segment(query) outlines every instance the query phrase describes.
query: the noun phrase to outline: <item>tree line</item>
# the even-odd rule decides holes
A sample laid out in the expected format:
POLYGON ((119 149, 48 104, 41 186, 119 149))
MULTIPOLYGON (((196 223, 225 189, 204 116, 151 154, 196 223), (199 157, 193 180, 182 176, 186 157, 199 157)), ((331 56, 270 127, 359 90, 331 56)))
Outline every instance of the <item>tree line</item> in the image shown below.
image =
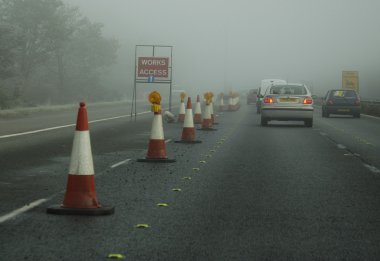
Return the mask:
POLYGON ((102 24, 91 21, 80 13, 78 8, 66 5, 60 0, 0 0, 0 108, 11 108, 17 106, 33 106, 41 104, 61 104, 75 102, 82 98, 88 101, 101 101, 114 98, 120 94, 112 93, 103 86, 101 81, 108 68, 116 62, 119 45, 117 40, 103 37, 102 24))

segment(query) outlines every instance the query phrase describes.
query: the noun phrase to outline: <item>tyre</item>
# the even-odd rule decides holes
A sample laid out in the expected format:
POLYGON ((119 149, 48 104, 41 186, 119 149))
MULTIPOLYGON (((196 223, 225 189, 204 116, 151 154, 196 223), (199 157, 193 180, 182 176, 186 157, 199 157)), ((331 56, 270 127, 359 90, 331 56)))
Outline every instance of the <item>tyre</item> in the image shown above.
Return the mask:
POLYGON ((312 127, 313 125, 313 119, 307 119, 309 120, 305 120, 304 123, 306 127, 312 127))
POLYGON ((267 126, 268 124, 268 120, 265 118, 261 117, 261 125, 263 126, 267 126))
POLYGON ((353 117, 356 118, 360 118, 360 113, 357 113, 353 114, 353 117))

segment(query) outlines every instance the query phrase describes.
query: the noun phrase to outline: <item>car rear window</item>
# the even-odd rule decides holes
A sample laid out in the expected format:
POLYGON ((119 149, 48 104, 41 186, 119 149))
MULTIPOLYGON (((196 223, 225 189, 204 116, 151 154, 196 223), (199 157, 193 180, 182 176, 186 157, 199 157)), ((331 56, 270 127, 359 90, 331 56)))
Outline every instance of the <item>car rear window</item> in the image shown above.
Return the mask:
POLYGON ((307 93, 307 91, 305 87, 303 86, 282 85, 275 85, 277 86, 272 86, 270 89, 269 94, 283 94, 300 95, 306 95, 307 93))
POLYGON ((351 90, 335 90, 331 92, 331 97, 336 98, 357 98, 357 95, 355 91, 351 90))

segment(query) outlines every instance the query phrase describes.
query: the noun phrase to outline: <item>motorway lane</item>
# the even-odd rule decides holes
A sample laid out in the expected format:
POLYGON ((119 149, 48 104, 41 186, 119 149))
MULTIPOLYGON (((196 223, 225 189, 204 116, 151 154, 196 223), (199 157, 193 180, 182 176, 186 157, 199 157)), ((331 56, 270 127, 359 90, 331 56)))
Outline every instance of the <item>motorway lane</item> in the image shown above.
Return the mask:
POLYGON ((380 130, 380 118, 363 115, 360 119, 342 115, 332 115, 328 118, 321 118, 321 111, 318 107, 314 116, 318 126, 320 128, 336 143, 344 145, 354 154, 358 154, 365 164, 376 167, 380 176, 380 173, 380 150, 380 140, 379 136, 380 130))
MULTIPOLYGON (((105 168, 116 157, 120 160, 130 157, 135 158, 142 155, 142 151, 131 151, 121 146, 112 151, 117 142, 104 139, 99 145, 100 154, 94 153, 108 163, 99 168, 102 175, 97 177, 97 187, 100 201, 115 204, 115 215, 107 217, 71 217, 49 216, 44 213, 46 206, 62 201, 62 193, 58 194, 46 203, 12 220, 0 225, 0 253, 10 259, 47 260, 105 260, 105 255, 113 252, 126 254, 128 260, 323 260, 345 259, 350 260, 375 260, 379 255, 379 176, 363 167, 361 158, 344 156, 348 152, 338 147, 334 140, 323 134, 329 130, 317 121, 313 129, 281 123, 267 127, 261 127, 253 108, 244 106, 239 112, 222 114, 218 131, 206 133, 196 132, 203 143, 192 146, 168 143, 168 151, 176 156, 177 163, 165 165, 140 164, 134 161, 113 169, 105 168), (151 227, 146 230, 133 228, 138 223, 148 223, 151 227), (160 208, 155 205, 161 202, 169 203, 169 207, 160 208), (172 188, 181 188, 182 192, 173 192, 172 188), (192 177, 190 181, 182 177, 192 177)), ((165 129, 165 137, 174 139, 180 135, 181 126, 168 124, 165 129)), ((92 130, 92 136, 98 132, 118 136, 107 128, 103 130, 99 125, 99 130, 92 130)))
MULTIPOLYGON (((7 135, 27 132, 60 126, 65 126, 75 124, 76 120, 75 117, 78 109, 77 105, 71 107, 67 107, 59 110, 54 108, 50 111, 31 112, 22 116, 20 115, 16 117, 6 118, 0 118, 0 139, 7 135)), ((124 102, 122 103, 92 104, 87 105, 90 121, 94 121, 112 117, 130 118, 131 112, 131 102, 124 102)), ((142 113, 150 110, 149 105, 145 102, 139 101, 137 104, 137 113, 142 113)))

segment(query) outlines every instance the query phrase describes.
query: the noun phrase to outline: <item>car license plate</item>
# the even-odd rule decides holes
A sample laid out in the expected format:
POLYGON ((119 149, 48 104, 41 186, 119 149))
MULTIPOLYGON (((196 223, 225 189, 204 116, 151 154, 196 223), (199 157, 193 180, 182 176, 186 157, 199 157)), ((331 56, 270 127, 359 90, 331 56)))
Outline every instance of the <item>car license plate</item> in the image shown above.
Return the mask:
POLYGON ((341 112, 348 112, 351 110, 347 109, 339 109, 336 111, 341 112))
POLYGON ((294 103, 298 102, 298 99, 296 98, 280 98, 279 101, 282 102, 294 103))

